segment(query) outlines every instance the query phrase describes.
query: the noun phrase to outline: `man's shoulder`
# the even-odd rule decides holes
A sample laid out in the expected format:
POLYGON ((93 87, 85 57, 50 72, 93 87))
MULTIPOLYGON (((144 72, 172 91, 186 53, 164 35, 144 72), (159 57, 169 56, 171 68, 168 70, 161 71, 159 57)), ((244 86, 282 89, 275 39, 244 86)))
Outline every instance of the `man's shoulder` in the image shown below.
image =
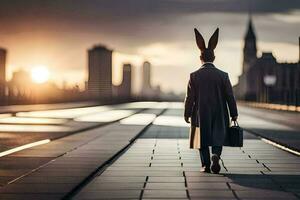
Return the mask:
MULTIPOLYGON (((216 73, 217 73, 221 75, 226 77, 227 75, 228 77, 228 73, 222 70, 221 70, 215 66, 212 68, 209 69, 215 69, 211 72, 216 73)), ((195 70, 195 71, 190 73, 191 78, 192 77, 196 76, 196 75, 201 73, 205 71, 206 70, 203 70, 208 68, 200 67, 199 69, 195 70)))
POLYGON ((190 77, 192 77, 199 73, 201 69, 201 68, 198 69, 190 73, 190 77))
POLYGON ((219 69, 219 68, 216 67, 216 71, 222 75, 224 76, 228 76, 228 73, 224 71, 219 69))

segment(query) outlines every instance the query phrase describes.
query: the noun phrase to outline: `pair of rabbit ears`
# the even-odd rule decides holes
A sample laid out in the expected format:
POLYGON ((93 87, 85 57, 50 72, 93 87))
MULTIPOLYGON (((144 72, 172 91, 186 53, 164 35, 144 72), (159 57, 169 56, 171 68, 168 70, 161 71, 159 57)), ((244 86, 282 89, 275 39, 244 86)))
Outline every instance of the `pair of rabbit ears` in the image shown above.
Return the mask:
POLYGON ((200 33, 195 27, 194 29, 196 40, 196 42, 198 47, 201 51, 202 52, 203 52, 208 49, 213 51, 216 47, 218 42, 219 30, 219 28, 217 28, 209 40, 208 45, 208 47, 206 48, 204 39, 202 35, 200 33))

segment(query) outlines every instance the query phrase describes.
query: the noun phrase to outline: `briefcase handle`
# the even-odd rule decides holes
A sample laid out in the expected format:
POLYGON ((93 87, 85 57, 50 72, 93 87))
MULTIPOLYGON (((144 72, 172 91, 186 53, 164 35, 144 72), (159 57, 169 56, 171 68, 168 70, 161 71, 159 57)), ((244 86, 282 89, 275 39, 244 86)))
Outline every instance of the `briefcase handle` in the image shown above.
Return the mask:
POLYGON ((234 126, 238 126, 239 127, 238 121, 236 119, 235 121, 231 120, 231 125, 233 121, 234 126))

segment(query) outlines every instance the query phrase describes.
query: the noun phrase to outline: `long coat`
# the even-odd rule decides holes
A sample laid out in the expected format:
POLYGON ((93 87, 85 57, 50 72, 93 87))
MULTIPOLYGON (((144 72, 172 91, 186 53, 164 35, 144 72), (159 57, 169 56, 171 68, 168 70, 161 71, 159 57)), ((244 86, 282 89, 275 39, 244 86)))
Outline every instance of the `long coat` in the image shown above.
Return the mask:
POLYGON ((228 137, 227 132, 229 125, 229 120, 228 107, 230 112, 230 116, 233 117, 238 116, 237 107, 233 93, 232 86, 229 79, 228 74, 218 69, 211 63, 205 63, 200 69, 190 74, 190 79, 188 84, 187 93, 185 101, 185 111, 184 113, 185 117, 191 117, 191 126, 200 126, 201 138, 201 147, 214 146, 219 146, 228 145, 228 137))

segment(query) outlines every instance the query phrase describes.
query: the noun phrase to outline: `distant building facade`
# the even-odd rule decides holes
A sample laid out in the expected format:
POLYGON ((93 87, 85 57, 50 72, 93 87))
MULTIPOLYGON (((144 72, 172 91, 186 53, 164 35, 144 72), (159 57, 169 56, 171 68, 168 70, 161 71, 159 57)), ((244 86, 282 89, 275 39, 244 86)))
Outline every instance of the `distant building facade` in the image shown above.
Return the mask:
POLYGON ((159 86, 153 87, 151 83, 151 78, 152 74, 151 63, 147 61, 146 60, 143 64, 142 69, 142 85, 141 96, 148 98, 157 97, 158 97, 161 95, 161 91, 159 86))
POLYGON ((23 70, 21 70, 13 72, 11 80, 8 83, 8 93, 10 98, 29 99, 32 97, 32 92, 33 94, 34 89, 32 81, 28 72, 23 70))
POLYGON ((113 86, 114 92, 114 96, 120 99, 124 100, 128 100, 131 98, 132 82, 132 65, 128 63, 123 65, 123 75, 122 82, 121 84, 117 86, 113 86))
POLYGON ((112 95, 112 50, 108 49, 104 46, 98 45, 88 50, 88 85, 87 83, 88 92, 91 98, 98 99, 111 99, 112 95))
POLYGON ((0 102, 4 100, 5 99, 6 91, 5 92, 6 88, 6 59, 7 51, 5 49, 1 48, 0 49, 0 102))
POLYGON ((150 62, 147 61, 143 63, 142 70, 142 90, 147 90, 151 89, 151 66, 150 62))
MULTIPOLYGON (((247 31, 245 36, 245 40, 243 52, 243 73, 239 77, 238 84, 233 87, 237 98, 241 100, 274 103, 300 105, 300 76, 299 63, 279 63, 271 52, 263 52, 261 57, 257 58, 256 36, 255 33, 251 18, 250 18, 247 31)), ((299 42, 299 52, 300 50, 300 40, 299 42)))
POLYGON ((123 93, 122 95, 127 98, 130 98, 131 96, 132 80, 132 68, 131 64, 124 64, 123 67, 123 74, 122 89, 123 93))

